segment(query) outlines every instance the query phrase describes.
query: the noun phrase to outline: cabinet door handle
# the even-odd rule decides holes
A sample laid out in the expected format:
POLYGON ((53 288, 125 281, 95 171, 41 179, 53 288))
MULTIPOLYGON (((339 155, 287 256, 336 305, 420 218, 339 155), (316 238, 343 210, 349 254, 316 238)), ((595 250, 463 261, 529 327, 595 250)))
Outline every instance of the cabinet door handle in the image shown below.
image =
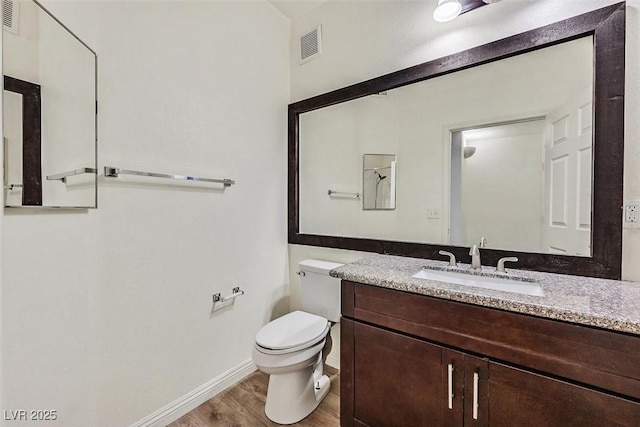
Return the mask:
POLYGON ((479 406, 478 402, 479 388, 478 390, 479 384, 479 376, 478 372, 474 372, 473 377, 473 419, 476 420, 478 419, 478 406, 479 406))
POLYGON ((448 409, 452 410, 453 408, 453 399, 454 395, 453 390, 453 376, 454 368, 452 364, 448 364, 448 409))

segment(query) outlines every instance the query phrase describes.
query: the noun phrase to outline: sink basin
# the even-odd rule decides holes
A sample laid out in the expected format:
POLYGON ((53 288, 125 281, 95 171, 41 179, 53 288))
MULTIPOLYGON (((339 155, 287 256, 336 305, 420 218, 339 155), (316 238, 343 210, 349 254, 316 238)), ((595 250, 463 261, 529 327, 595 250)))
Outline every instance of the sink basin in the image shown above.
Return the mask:
POLYGON ((462 272, 423 269, 412 276, 413 278, 430 280, 454 284, 458 285, 475 287, 522 294, 536 296, 544 296, 544 292, 540 285, 536 283, 505 278, 462 273, 462 272))

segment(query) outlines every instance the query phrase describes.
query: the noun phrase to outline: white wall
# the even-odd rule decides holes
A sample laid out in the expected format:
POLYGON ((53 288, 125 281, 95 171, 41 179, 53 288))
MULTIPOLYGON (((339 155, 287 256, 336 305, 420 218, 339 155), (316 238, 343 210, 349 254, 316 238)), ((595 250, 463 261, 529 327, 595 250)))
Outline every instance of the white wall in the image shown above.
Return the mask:
MULTIPOLYGON (((617 2, 616 0, 581 0, 562 2, 554 0, 505 0, 463 15, 449 23, 441 24, 434 22, 431 16, 435 2, 411 1, 369 1, 365 2, 331 1, 292 21, 291 54, 291 102, 296 101, 450 54, 561 20, 617 2), (323 27, 323 54, 319 58, 301 65, 296 61, 298 36, 319 24, 323 27)), ((636 119, 640 113, 640 61, 639 54, 640 0, 628 0, 627 5, 627 27, 625 153, 625 199, 640 199, 640 136, 640 122, 636 119)), ((633 261, 640 258, 640 230, 623 230, 623 279, 640 281, 640 264, 633 261)), ((318 254, 317 248, 290 245, 290 265, 315 253, 328 260, 345 261, 363 254, 327 249, 318 254)), ((296 276, 291 275, 292 303, 298 301, 298 283, 296 276)))
POLYGON ((58 420, 47 425, 74 426, 120 426, 132 424, 226 371, 249 360, 256 331, 268 320, 289 310, 286 228, 286 107, 289 97, 289 21, 267 2, 97 2, 51 1, 44 4, 99 53, 99 164, 160 172, 188 173, 235 179, 238 184, 222 192, 209 185, 195 187, 175 186, 149 179, 100 179, 99 209, 87 211, 38 212, 6 211, 2 217, 2 409, 57 409, 58 420), (228 293, 235 284, 247 291, 232 308, 212 313, 211 295, 217 291, 228 293))

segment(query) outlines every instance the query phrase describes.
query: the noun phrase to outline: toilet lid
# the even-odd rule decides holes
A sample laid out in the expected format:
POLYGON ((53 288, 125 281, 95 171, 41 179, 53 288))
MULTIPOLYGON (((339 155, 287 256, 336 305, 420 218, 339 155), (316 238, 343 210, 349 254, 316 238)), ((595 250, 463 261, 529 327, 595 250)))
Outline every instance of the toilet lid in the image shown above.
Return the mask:
POLYGON ((299 347, 316 342, 319 338, 323 338, 328 329, 328 320, 320 316, 300 311, 295 311, 279 318, 269 323, 259 330, 256 336, 256 343, 262 347, 275 350, 281 350, 299 347))

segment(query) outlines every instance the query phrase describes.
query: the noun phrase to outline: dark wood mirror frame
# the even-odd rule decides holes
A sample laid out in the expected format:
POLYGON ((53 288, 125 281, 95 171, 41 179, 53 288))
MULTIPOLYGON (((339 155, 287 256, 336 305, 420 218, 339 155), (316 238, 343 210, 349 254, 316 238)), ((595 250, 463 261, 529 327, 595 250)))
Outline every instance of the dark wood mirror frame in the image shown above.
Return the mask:
POLYGON ((433 259, 443 259, 437 252, 442 249, 453 252, 460 262, 470 263, 469 248, 454 246, 322 235, 301 234, 299 228, 299 115, 303 113, 495 61, 591 35, 594 37, 594 142, 592 216, 592 257, 582 257, 488 249, 482 249, 482 262, 487 265, 495 265, 500 257, 517 256, 519 260, 515 267, 521 269, 615 279, 621 278, 623 180, 625 44, 625 3, 622 2, 536 29, 356 84, 288 105, 288 243, 433 259))
POLYGON ((23 119, 22 126, 23 131, 22 152, 22 206, 42 206, 42 177, 41 154, 41 89, 40 85, 4 75, 4 90, 22 95, 22 115, 23 119))

